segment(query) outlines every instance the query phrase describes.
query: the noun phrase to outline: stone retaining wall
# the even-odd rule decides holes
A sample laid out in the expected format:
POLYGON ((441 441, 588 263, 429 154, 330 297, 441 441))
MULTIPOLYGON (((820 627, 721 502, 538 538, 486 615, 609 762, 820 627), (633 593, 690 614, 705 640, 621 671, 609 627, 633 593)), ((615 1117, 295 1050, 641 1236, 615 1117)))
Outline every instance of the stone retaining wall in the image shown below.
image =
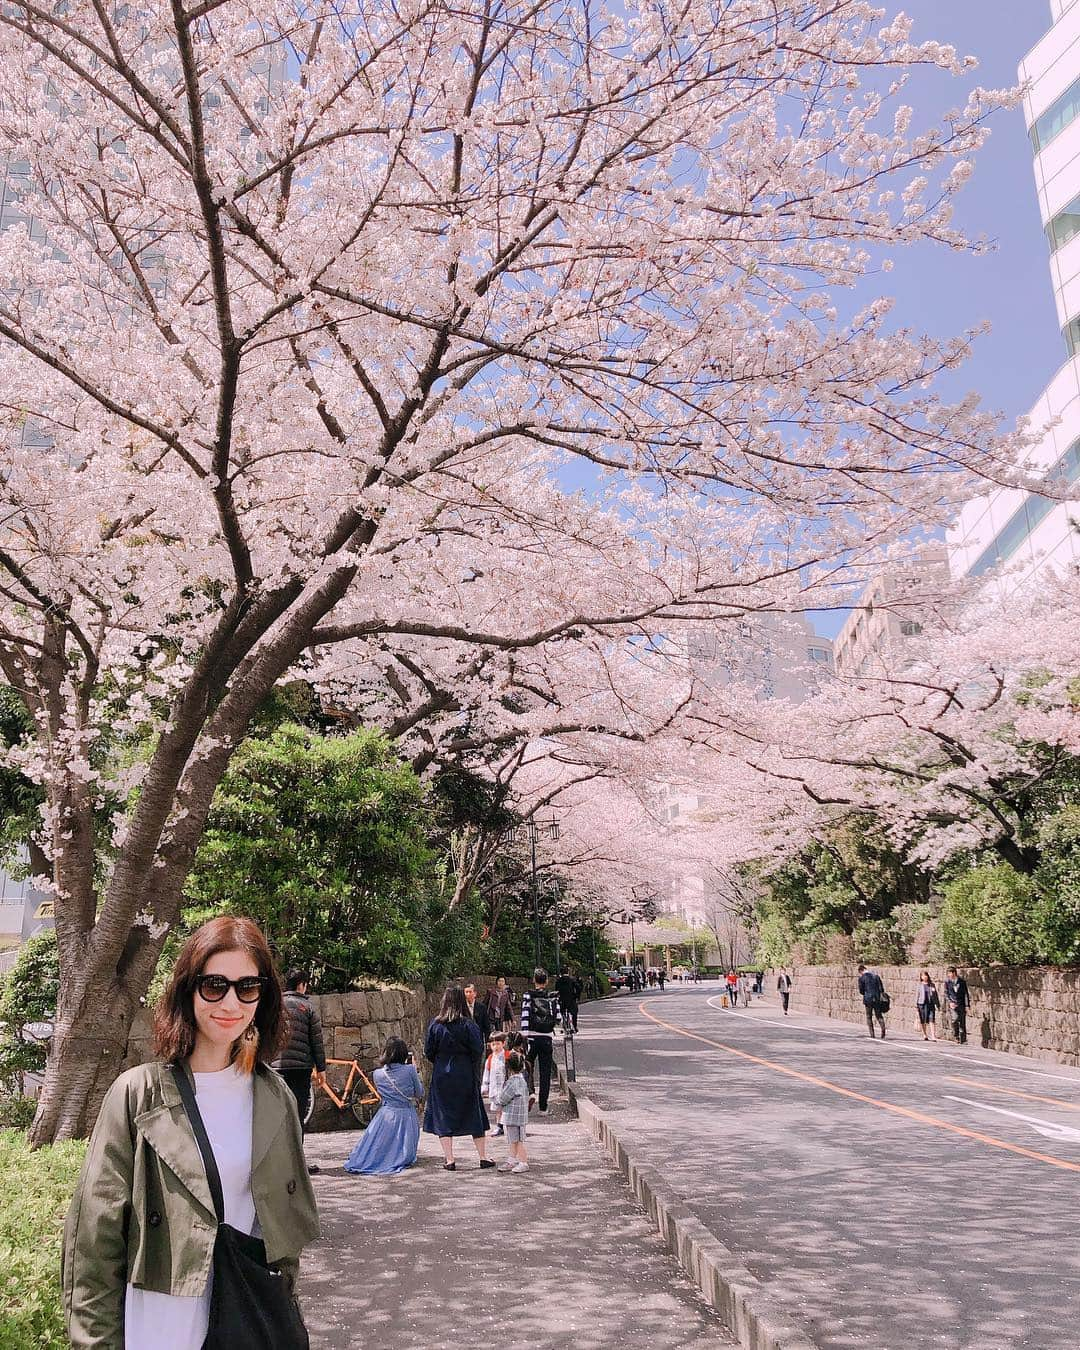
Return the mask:
MULTIPOLYGON (((1016 1053, 1047 1062, 1080 1066, 1080 969, 1048 967, 1028 968, 992 966, 981 968, 959 968, 968 983, 971 1002, 967 1022, 969 1041, 990 1049, 1016 1053)), ((857 991, 857 967, 853 966, 795 967, 792 1006, 797 1010, 860 1024, 866 1022, 863 1006, 857 991)), ((875 966, 891 998, 890 1026, 910 1030, 918 1030, 915 999, 921 967, 875 966)), ((944 1004, 944 966, 929 966, 944 1004)), ((939 1036, 949 1020, 939 1012, 939 1036)))
MULTIPOLYGON (((327 1058, 350 1060, 355 1057, 370 1076, 388 1038, 399 1037, 407 1043, 415 1055, 417 1067, 426 1080, 428 1067, 422 1053, 426 1028, 440 1005, 443 989, 427 990, 419 986, 386 986, 338 994, 312 995, 312 1003, 320 1010, 327 1058)), ((144 1010, 136 1018, 128 1043, 124 1069, 152 1059, 150 1013, 144 1010)), ((309 1130, 318 1131, 355 1128, 357 1123, 349 1114, 342 1115, 325 1094, 319 1093, 309 1130)), ((465 977, 459 983, 475 982, 480 998, 494 982, 493 976, 465 977)), ((331 1068, 327 1076, 338 1090, 342 1086, 347 1070, 331 1068)), ((519 997, 529 983, 524 978, 510 977, 507 982, 519 997)))

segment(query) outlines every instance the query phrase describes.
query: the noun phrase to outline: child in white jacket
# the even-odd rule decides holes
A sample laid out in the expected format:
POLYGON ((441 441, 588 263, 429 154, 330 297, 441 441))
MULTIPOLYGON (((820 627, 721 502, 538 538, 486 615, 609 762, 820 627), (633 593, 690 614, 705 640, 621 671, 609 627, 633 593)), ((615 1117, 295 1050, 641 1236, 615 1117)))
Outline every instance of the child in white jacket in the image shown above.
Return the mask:
POLYGON ((489 1039, 489 1053, 485 1063, 481 1086, 482 1094, 488 1101, 495 1120, 495 1127, 491 1132, 493 1137, 503 1136, 502 1111, 499 1100, 506 1077, 505 1033, 495 1032, 489 1039))

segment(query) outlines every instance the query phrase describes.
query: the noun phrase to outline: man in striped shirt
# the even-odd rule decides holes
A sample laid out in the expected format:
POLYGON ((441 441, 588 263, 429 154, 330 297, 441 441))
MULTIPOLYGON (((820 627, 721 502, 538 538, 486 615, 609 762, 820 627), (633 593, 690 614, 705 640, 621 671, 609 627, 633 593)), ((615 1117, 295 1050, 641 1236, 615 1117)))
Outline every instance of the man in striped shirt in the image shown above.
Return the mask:
POLYGON ((520 1014, 520 1030, 528 1039, 528 1060, 534 1067, 539 1060, 539 1110, 541 1114, 547 1114, 553 1062, 553 1035, 562 1018, 557 994, 548 988, 548 972, 538 966, 534 971, 532 987, 522 995, 520 1014))

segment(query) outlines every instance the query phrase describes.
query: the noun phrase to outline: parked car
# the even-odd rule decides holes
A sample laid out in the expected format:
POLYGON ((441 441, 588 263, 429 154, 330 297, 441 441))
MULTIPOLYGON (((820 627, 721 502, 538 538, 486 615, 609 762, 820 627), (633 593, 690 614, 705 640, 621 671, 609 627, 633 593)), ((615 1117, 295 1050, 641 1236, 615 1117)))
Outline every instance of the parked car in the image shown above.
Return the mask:
POLYGON ((613 989, 625 988, 628 983, 628 976, 620 970, 611 970, 605 972, 609 985, 613 989))

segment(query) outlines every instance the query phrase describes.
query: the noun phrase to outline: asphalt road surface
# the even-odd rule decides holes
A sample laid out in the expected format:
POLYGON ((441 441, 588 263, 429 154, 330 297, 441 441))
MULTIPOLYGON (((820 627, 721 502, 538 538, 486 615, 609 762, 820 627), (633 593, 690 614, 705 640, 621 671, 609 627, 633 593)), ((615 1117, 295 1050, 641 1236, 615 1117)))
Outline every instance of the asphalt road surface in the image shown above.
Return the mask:
POLYGON ((889 1040, 875 1041, 851 1024, 794 1015, 784 1020, 774 999, 737 1013, 721 1008, 717 983, 620 997, 584 1007, 576 1047, 580 1087, 608 1112, 637 1155, 661 1169, 699 1217, 766 1287, 770 1298, 824 1350, 928 1350, 1075 1350, 1080 1344, 1080 1245, 1076 1235, 1080 1185, 1080 1071, 894 1033, 901 1019, 894 1010, 889 1040))

